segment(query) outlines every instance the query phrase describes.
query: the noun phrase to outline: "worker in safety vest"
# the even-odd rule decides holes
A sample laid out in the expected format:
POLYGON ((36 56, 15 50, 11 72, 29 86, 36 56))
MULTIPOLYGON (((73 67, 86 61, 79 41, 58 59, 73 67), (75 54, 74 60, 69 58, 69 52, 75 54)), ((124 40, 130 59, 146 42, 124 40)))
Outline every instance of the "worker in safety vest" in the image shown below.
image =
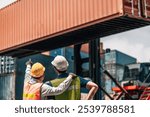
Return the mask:
POLYGON ((53 87, 48 85, 44 83, 43 84, 44 76, 45 68, 42 64, 37 62, 38 63, 33 64, 32 68, 31 69, 32 62, 31 64, 31 60, 26 63, 27 68, 26 66, 26 68, 25 79, 24 84, 23 99, 26 100, 37 100, 46 99, 47 96, 51 96, 58 95, 62 93, 68 88, 72 81, 73 77, 73 75, 69 75, 66 80, 64 80, 61 84, 56 87, 53 87))
MULTIPOLYGON (((95 94, 97 92, 98 88, 97 84, 93 83, 92 81, 86 80, 78 76, 76 76, 76 79, 71 82, 71 84, 67 90, 63 93, 54 97, 56 98, 54 99, 59 100, 80 100, 81 98, 81 91, 80 93, 81 87, 85 87, 90 90, 89 91, 88 95, 86 96, 86 100, 91 100, 95 94)), ((67 78, 69 74, 67 73, 67 69, 69 65, 69 64, 65 57, 59 55, 54 58, 54 59, 51 63, 54 67, 55 70, 58 75, 59 76, 55 79, 48 82, 46 83, 52 86, 57 86, 67 78)))

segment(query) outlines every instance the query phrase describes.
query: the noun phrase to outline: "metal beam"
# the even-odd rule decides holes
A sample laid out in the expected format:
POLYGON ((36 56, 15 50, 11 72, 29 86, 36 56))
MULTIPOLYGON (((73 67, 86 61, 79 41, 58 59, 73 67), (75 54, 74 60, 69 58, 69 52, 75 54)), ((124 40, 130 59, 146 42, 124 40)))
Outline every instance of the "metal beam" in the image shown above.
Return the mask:
POLYGON ((82 62, 80 53, 81 47, 82 44, 77 44, 79 45, 74 45, 74 73, 78 75, 81 75, 82 73, 82 62))
MULTIPOLYGON (((96 83, 101 86, 101 79, 100 64, 100 43, 99 45, 100 41, 98 37, 97 39, 96 39, 89 41, 89 57, 90 71, 90 78, 96 83)), ((102 99, 101 92, 99 89, 95 96, 95 99, 98 100, 102 99)))

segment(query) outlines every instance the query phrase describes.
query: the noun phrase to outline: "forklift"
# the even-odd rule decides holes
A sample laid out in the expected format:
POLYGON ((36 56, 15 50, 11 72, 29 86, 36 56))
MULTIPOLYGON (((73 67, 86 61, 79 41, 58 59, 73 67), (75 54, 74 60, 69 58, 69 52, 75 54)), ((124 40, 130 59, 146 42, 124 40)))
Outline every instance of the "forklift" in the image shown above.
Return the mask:
POLYGON ((84 77, 88 77, 99 85, 99 89, 95 97, 96 100, 102 100, 102 92, 111 100, 120 100, 118 99, 127 100, 150 100, 150 63, 138 63, 126 65, 124 68, 123 79, 121 82, 119 82, 101 65, 100 60, 101 62, 100 51, 100 40, 98 37, 97 39, 89 41, 87 44, 88 44, 88 52, 86 52, 90 55, 88 57, 84 58, 81 57, 81 48, 84 43, 74 45, 74 70, 76 74, 84 77), (114 93, 113 96, 108 93, 103 86, 102 77, 101 79, 103 73, 104 74, 108 76, 115 84, 117 86, 111 88, 114 93), (87 71, 83 70, 82 66, 86 63, 90 64, 89 65, 89 67, 87 71))
MULTIPOLYGON (((126 90, 133 100, 150 100, 150 63, 138 63, 134 64, 130 64, 126 66, 125 67, 123 79, 121 82, 121 87, 125 90, 126 90)), ((129 99, 127 95, 124 93, 122 91, 119 87, 113 87, 112 89, 114 92, 114 98, 119 99, 125 99, 123 100, 129 99)))

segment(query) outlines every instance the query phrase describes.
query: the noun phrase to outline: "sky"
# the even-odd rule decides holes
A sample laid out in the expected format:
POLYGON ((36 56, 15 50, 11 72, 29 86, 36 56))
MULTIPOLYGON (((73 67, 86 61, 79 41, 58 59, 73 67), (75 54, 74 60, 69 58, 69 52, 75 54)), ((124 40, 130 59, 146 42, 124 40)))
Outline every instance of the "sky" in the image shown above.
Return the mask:
MULTIPOLYGON (((109 48, 113 50, 114 49, 116 49, 122 52, 132 56, 136 58, 138 62, 150 62, 150 26, 149 26, 142 28, 133 30, 131 31, 126 32, 117 34, 102 38, 101 40, 104 44, 104 49, 109 48)), ((4 7, 8 4, 12 3, 13 2, 17 0, 0 0, 0 8, 4 7)))
POLYGON ((15 1, 18 1, 16 0, 0 0, 0 9, 8 5, 9 4, 10 4, 15 1))
POLYGON ((107 49, 105 48, 115 49, 125 53, 134 57, 137 58, 138 63, 139 62, 150 62, 150 26, 146 26, 146 27, 141 28, 125 32, 109 36, 101 39, 101 40, 104 44, 104 48, 107 49))

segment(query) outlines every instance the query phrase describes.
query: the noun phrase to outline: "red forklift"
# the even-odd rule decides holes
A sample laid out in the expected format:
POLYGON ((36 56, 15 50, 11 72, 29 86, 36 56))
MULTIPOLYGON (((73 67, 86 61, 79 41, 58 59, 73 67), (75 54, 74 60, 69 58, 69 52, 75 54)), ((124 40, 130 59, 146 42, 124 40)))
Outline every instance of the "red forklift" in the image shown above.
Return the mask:
POLYGON ((107 92, 104 93, 112 100, 120 100, 118 99, 127 100, 150 100, 150 63, 135 63, 137 64, 132 64, 125 66, 123 78, 123 79, 119 84, 118 81, 116 79, 111 76, 109 72, 103 69, 103 72, 112 80, 113 80, 116 85, 116 87, 112 87, 112 92, 113 90, 114 94, 112 97, 108 94, 106 94, 107 92))

